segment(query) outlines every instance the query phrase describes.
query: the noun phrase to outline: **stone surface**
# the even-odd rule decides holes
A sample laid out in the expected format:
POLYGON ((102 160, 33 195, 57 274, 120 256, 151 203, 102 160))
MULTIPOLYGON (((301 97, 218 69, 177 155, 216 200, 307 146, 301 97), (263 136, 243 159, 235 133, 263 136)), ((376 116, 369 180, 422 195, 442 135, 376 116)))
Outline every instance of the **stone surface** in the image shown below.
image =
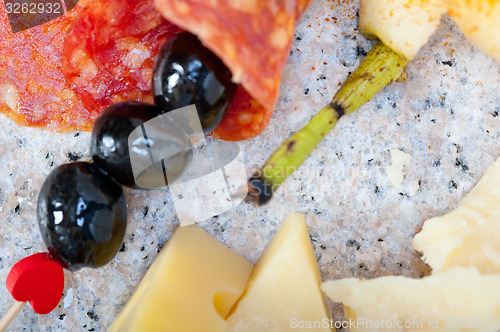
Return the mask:
MULTIPOLYGON (((211 234, 252 262, 256 261, 288 213, 294 209, 305 214, 324 280, 346 277, 373 277, 392 274, 419 277, 430 272, 411 246, 411 239, 426 219, 443 214, 453 209, 478 180, 488 165, 500 155, 500 66, 467 41, 449 19, 445 18, 442 25, 407 68, 408 81, 391 85, 358 111, 343 118, 301 167, 282 186, 269 204, 259 208, 245 203, 200 225, 211 234), (392 186, 386 172, 391 162, 390 149, 397 149, 411 155, 411 164, 404 166, 404 179, 399 189, 392 186)), ((329 101, 349 72, 353 71, 373 43, 360 35, 356 29, 358 1, 315 1, 300 23, 289 62, 284 72, 280 99, 271 123, 261 136, 241 144, 249 175, 258 168, 287 136, 301 128, 317 111, 329 101)), ((154 259, 178 224, 168 189, 155 191, 126 190, 129 220, 123 248, 111 263, 100 269, 83 269, 75 273, 65 271, 66 283, 63 297, 57 309, 47 315, 39 316, 27 305, 12 324, 12 330, 43 331, 104 331, 117 315, 154 259)), ((10 267, 25 256, 45 250, 37 224, 35 213, 38 192, 46 176, 55 166, 75 160, 89 160, 89 132, 58 134, 17 126, 2 116, 0 130, 0 316, 6 312, 12 300, 4 285, 10 267)))

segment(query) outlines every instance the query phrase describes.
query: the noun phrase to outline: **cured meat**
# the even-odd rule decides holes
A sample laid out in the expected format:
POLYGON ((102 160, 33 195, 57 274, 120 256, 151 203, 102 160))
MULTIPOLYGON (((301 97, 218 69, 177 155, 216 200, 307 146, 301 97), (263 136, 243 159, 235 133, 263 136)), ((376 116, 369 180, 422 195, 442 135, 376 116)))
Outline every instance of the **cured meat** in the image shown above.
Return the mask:
POLYGON ((90 129, 96 114, 92 114, 85 110, 76 95, 67 85, 62 71, 61 60, 64 34, 81 11, 86 1, 81 0, 79 4, 67 14, 42 25, 16 33, 12 33, 5 6, 0 3, 0 56, 0 110, 17 122, 23 125, 40 126, 57 131, 68 131, 74 129, 90 129))
MULTIPOLYGON (((119 101, 136 100, 152 103, 151 80, 154 59, 162 44, 181 31, 177 24, 195 34, 226 63, 232 72, 234 80, 240 84, 231 108, 225 118, 212 134, 216 138, 233 141, 252 138, 261 132, 270 120, 278 94, 281 72, 286 62, 296 22, 311 0, 261 0, 202 2, 191 0, 157 0, 158 7, 167 20, 154 8, 153 0, 80 0, 79 4, 67 14, 40 26, 14 34, 10 30, 5 8, 0 5, 0 29, 6 37, 0 41, 0 72, 0 109, 21 124, 40 126, 56 131, 66 131, 74 129, 90 130, 97 115, 106 107, 119 101)), ((64 0, 65 8, 70 9, 77 4, 77 0, 64 0)))
POLYGON ((312 0, 246 0, 242 1, 226 0, 210 1, 188 0, 155 0, 155 5, 166 19, 194 34, 227 65, 233 75, 233 81, 240 83, 256 102, 252 102, 252 107, 246 107, 245 103, 235 101, 235 105, 245 105, 242 109, 232 108, 229 117, 225 119, 214 132, 214 136, 230 140, 250 138, 257 135, 264 129, 272 114, 276 102, 278 98, 281 74, 288 58, 296 23, 312 0), (261 119, 261 123, 248 125, 246 121, 251 118, 255 120, 261 119), (238 130, 242 133, 241 138, 237 134, 238 130))
POLYGON ((64 45, 64 59, 63 64, 65 76, 70 86, 80 99, 87 110, 92 113, 98 113, 111 104, 123 101, 142 101, 152 103, 153 99, 151 89, 152 73, 155 57, 163 43, 181 30, 176 26, 168 22, 155 10, 152 0, 94 0, 81 14, 69 30, 64 45))
POLYGON ((273 108, 266 108, 260 104, 257 100, 248 94, 240 84, 236 91, 234 99, 230 109, 221 122, 211 134, 215 138, 216 138, 228 141, 239 141, 249 139, 255 137, 263 131, 272 117, 273 112, 273 108))

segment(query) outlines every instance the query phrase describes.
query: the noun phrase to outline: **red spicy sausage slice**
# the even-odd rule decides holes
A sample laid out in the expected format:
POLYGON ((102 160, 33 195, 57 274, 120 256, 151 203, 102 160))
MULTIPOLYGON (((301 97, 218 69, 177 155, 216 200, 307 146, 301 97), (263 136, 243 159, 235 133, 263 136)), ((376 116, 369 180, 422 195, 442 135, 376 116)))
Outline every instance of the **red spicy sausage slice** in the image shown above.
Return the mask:
POLYGON ((211 134, 215 138, 216 138, 228 141, 239 141, 253 138, 259 134, 264 130, 271 118, 273 113, 273 108, 266 108, 259 103, 256 99, 249 95, 241 85, 238 85, 232 105, 228 112, 224 117, 222 121, 211 134))
POLYGON ((61 59, 64 34, 81 11, 86 0, 81 0, 79 4, 67 14, 45 24, 21 32, 13 33, 8 18, 4 5, 0 1, 0 66, 0 111, 6 114, 19 124, 44 127, 56 131, 68 131, 74 129, 90 129, 95 116, 84 109, 76 95, 67 85, 62 72, 61 59))
MULTIPOLYGON (((152 103, 151 80, 154 58, 164 42, 182 30, 168 22, 153 8, 151 0, 142 1, 136 0, 94 0, 82 13, 69 30, 64 44, 64 71, 66 78, 76 95, 80 97, 85 107, 92 113, 98 113, 107 106, 120 101, 129 100, 139 100, 152 103)), ((265 108, 241 87, 239 87, 231 108, 223 121, 212 135, 218 138, 233 141, 252 138, 263 130, 272 116, 272 108, 265 108)))
POLYGON ((92 113, 101 111, 106 107, 114 103, 122 101, 135 101, 153 102, 151 87, 152 74, 154 59, 162 44, 174 35, 181 31, 178 27, 168 22, 155 10, 152 0, 94 0, 82 13, 69 30, 64 45, 64 57, 63 66, 66 79, 87 110, 92 113))

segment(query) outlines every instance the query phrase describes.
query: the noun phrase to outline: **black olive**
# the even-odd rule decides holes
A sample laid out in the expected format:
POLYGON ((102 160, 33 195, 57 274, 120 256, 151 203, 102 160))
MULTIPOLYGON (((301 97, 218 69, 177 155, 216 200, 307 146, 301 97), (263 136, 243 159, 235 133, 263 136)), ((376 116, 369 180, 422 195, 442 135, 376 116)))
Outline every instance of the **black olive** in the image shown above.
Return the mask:
POLYGON ((78 162, 59 166, 51 172, 43 184, 38 198, 37 215, 43 240, 51 253, 63 266, 71 270, 77 270, 84 266, 99 267, 110 261, 120 249, 127 224, 127 214, 125 198, 121 186, 107 176, 93 164, 85 162, 78 162))
POLYGON ((153 92, 156 105, 165 110, 169 111, 194 104, 197 109, 201 124, 205 134, 211 132, 221 121, 225 113, 229 108, 237 86, 231 82, 231 74, 229 70, 216 55, 202 45, 196 36, 188 33, 183 33, 174 37, 164 44, 156 59, 153 74, 153 92))
POLYGON ((184 150, 180 153, 163 160, 153 161, 135 177, 131 161, 129 141, 130 134, 136 129, 140 129, 140 138, 132 148, 140 154, 144 153, 149 161, 149 155, 154 156, 161 155, 162 149, 168 156, 168 149, 173 149, 172 144, 177 144, 177 146, 188 145, 189 135, 181 128, 165 124, 171 122, 158 116, 166 113, 156 106, 138 102, 121 102, 110 106, 101 113, 95 123, 92 134, 90 150, 94 163, 118 183, 134 188, 159 188, 168 185, 166 174, 173 178, 181 174, 185 167, 192 157, 192 150, 184 150), (144 126, 151 119, 153 123, 154 131, 149 134, 144 126))
POLYGON ((165 112, 153 105, 137 102, 121 102, 112 105, 105 109, 99 116, 94 125, 92 133, 90 150, 94 163, 120 184, 136 188, 136 183, 134 177, 130 159, 128 140, 130 133, 139 126, 165 112))

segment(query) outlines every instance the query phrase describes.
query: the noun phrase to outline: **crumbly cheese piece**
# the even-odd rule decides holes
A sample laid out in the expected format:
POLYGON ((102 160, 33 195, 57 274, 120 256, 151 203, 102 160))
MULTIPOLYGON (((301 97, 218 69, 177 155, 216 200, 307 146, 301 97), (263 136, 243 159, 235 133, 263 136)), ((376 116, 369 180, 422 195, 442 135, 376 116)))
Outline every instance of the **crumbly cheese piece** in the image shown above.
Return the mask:
POLYGON ((474 266, 484 273, 500 273, 500 158, 490 165, 477 184, 468 195, 466 195, 455 210, 443 216, 430 219, 425 222, 421 232, 416 235, 413 241, 414 247, 423 253, 426 262, 432 267, 434 272, 446 270, 456 266, 474 266))
POLYGON ((400 187, 404 177, 403 170, 403 166, 410 164, 411 160, 411 155, 397 149, 390 149, 391 157, 391 165, 387 169, 387 174, 391 183, 395 187, 400 187))
POLYGON ((470 40, 476 44, 486 53, 500 63, 500 34, 498 33, 500 29, 500 1, 496 0, 448 0, 449 4, 449 12, 457 25, 470 40))
POLYGON ((362 280, 351 278, 325 282, 322 286, 323 291, 334 301, 344 303, 347 320, 344 325, 352 331, 417 331, 421 332, 428 331, 436 332, 443 331, 498 331, 500 327, 500 274, 482 275, 474 268, 455 268, 448 271, 439 273, 420 279, 416 279, 399 276, 388 276, 367 280, 362 280))
POLYGON ((439 26, 441 17, 447 10, 446 1, 442 0, 361 0, 360 7, 360 12, 359 28, 366 36, 380 39, 386 45, 399 54, 403 55, 409 60, 413 59, 421 47, 426 44, 429 38, 439 26))

